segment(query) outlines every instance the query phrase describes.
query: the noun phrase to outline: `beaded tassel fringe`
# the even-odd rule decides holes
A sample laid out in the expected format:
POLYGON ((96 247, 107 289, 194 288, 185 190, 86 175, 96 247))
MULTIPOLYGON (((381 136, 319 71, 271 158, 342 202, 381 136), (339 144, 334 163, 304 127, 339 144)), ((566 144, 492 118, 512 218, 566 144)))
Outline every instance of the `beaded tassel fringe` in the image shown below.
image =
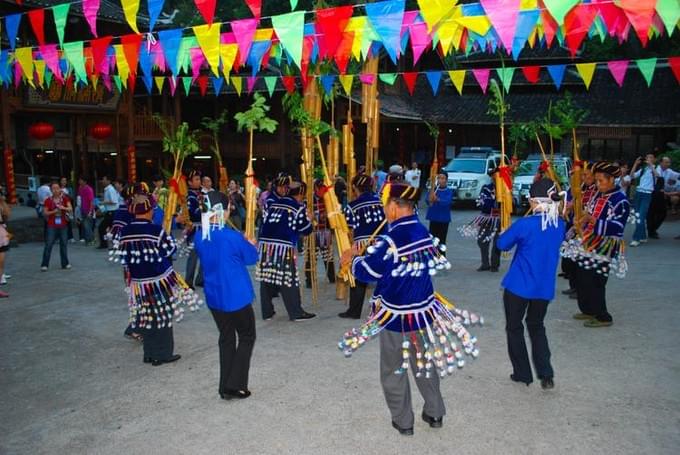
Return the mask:
POLYGON ((582 267, 587 270, 594 270, 598 273, 607 276, 612 272, 619 278, 624 278, 628 270, 628 266, 625 255, 625 243, 623 239, 597 236, 591 234, 582 239, 577 237, 566 240, 562 243, 560 254, 564 257, 572 260, 582 267))
POLYGON ((487 242, 491 240, 500 226, 500 221, 499 217, 481 214, 468 223, 457 228, 462 237, 480 240, 487 242))

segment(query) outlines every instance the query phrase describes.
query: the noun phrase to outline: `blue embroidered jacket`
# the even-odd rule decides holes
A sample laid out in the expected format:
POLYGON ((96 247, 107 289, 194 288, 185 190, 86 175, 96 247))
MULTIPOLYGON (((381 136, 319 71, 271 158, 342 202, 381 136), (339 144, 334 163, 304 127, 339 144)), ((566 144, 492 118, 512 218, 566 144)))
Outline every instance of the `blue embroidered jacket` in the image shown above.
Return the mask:
POLYGON ((352 273, 361 282, 377 282, 372 299, 374 313, 379 306, 389 309, 392 314, 403 316, 394 318, 385 328, 399 332, 417 330, 431 322, 431 315, 428 310, 434 305, 435 298, 431 276, 437 270, 451 265, 439 254, 431 236, 415 214, 400 219, 389 225, 386 233, 379 238, 375 245, 367 250, 368 254, 354 259, 352 263, 352 273))
POLYGON ((483 186, 480 192, 479 198, 477 200, 476 204, 480 209, 482 213, 487 215, 491 215, 493 210, 497 208, 497 202, 495 192, 495 186, 492 182, 488 184, 483 186))
POLYGON ((589 227, 596 236, 613 237, 619 239, 623 238, 624 231, 630 212, 630 202, 618 186, 606 193, 598 193, 591 199, 586 210, 595 218, 595 222, 589 227))
MULTIPOLYGON (((385 218, 383 206, 378 196, 374 193, 370 191, 361 194, 347 205, 344 210, 345 217, 349 228, 353 230, 353 238, 355 243, 366 242, 376 230, 385 218)), ((377 234, 385 231, 383 230, 377 234)))
POLYGON ((275 200, 267 207, 267 212, 262 223, 259 240, 261 242, 268 242, 293 246, 297 244, 298 239, 300 235, 309 235, 312 231, 312 224, 307 215, 306 208, 291 197, 283 197, 275 200))
POLYGON ((128 270, 132 279, 137 280, 146 280, 162 276, 172 270, 172 264, 170 258, 176 250, 175 240, 159 226, 147 220, 136 219, 122 229, 119 248, 122 254, 121 262, 128 270))
POLYGON ((189 220, 194 224, 200 224, 201 220, 201 210, 199 200, 200 192, 196 190, 190 189, 188 193, 187 200, 188 207, 189 213, 189 220))

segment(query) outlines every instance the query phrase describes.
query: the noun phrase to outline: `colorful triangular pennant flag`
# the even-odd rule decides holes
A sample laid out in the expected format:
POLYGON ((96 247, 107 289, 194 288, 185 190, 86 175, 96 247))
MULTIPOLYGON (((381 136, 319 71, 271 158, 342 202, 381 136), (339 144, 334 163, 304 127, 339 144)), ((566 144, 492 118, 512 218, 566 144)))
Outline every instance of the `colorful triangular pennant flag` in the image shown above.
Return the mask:
POLYGON ((558 91, 561 87, 566 69, 566 65, 562 64, 558 64, 556 65, 547 65, 546 67, 558 91))
POLYGON ((450 79, 454 86, 457 90, 460 95, 462 95, 462 92, 465 78, 466 70, 453 70, 448 72, 450 79))
POLYGON ((646 82, 648 87, 650 87, 657 62, 657 58, 649 58, 645 59, 639 59, 635 61, 646 82))
POLYGON ((425 74, 432 90, 433 94, 436 96, 438 92, 441 79, 442 75, 441 71, 426 71, 425 74))
POLYGON ((607 65, 610 71, 618 86, 622 88, 625 77, 629 63, 629 60, 616 60, 607 62, 607 65))

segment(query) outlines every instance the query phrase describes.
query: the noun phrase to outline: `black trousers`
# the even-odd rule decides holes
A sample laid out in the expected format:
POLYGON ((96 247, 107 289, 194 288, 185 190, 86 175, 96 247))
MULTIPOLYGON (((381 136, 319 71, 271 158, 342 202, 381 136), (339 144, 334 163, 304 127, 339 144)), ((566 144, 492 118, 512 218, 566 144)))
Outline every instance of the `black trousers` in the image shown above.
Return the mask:
POLYGON ((220 368, 219 393, 224 393, 228 390, 248 390, 248 378, 251 358, 256 336, 256 331, 254 311, 251 304, 241 309, 233 312, 227 312, 211 309, 212 315, 220 334, 218 343, 220 356, 220 368))
MULTIPOLYGON (((329 283, 335 283, 336 276, 334 262, 333 260, 324 263, 326 271, 326 275, 329 283)), ((311 288, 311 271, 305 271, 306 285, 307 288, 311 288)), ((309 262, 307 259, 305 262, 305 269, 309 269, 309 262)))
POLYGON ((578 267, 576 263, 572 260, 568 258, 562 258, 561 262, 561 266, 562 270, 565 274, 569 282, 569 289, 576 289, 576 270, 578 267))
POLYGON ((172 327, 161 328, 143 329, 143 344, 144 358, 149 358, 153 360, 167 360, 173 355, 174 347, 174 340, 172 327))
MULTIPOLYGON (((430 221, 429 227, 429 231, 434 237, 438 238, 442 245, 446 245, 447 235, 448 233, 449 223, 430 221)), ((442 255, 446 255, 446 251, 442 251, 442 255)))
POLYGON ((478 245, 480 249, 481 257, 481 263, 482 267, 498 268, 500 265, 500 251, 497 247, 498 230, 494 231, 492 227, 484 227, 480 229, 478 241, 478 245))
POLYGON ((525 341, 523 319, 526 323, 531 343, 532 359, 536 375, 540 379, 553 377, 554 373, 550 361, 551 356, 544 325, 544 320, 549 302, 545 300, 526 299, 516 295, 505 289, 503 297, 506 321, 506 332, 509 356, 512 364, 514 377, 520 381, 529 383, 533 381, 533 377, 525 341))
POLYGON ((100 242, 100 246, 105 246, 107 243, 105 238, 107 231, 112 225, 113 219, 113 212, 107 211, 104 215, 98 227, 98 231, 100 242))
POLYGON ((647 217, 647 223, 648 235, 654 236, 666 218, 667 212, 666 202, 664 193, 660 191, 655 191, 652 193, 652 197, 647 217))
POLYGON ((606 286, 608 277, 594 270, 587 270, 581 267, 577 267, 576 276, 576 285, 578 301, 578 306, 581 313, 592 316, 603 322, 612 321, 612 317, 608 312, 606 306, 606 286))
POLYGON ((359 281, 355 281, 355 287, 350 287, 349 294, 349 307, 347 311, 348 315, 355 318, 360 318, 365 298, 367 288, 367 284, 359 281))
POLYGON ((301 316, 303 312, 301 305, 301 299, 299 286, 288 287, 261 282, 260 287, 260 296, 262 311, 262 315, 263 319, 267 319, 273 316, 274 312, 274 307, 272 301, 274 297, 280 294, 289 316, 289 320, 294 320, 301 316))

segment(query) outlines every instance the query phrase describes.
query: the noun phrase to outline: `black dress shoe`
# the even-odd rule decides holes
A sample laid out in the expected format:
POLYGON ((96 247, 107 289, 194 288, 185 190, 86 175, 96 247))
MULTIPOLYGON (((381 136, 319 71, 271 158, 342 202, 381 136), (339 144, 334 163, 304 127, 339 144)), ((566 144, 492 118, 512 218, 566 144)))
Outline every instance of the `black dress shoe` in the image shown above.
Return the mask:
POLYGON ((553 389, 555 385, 554 384, 553 378, 544 378, 542 379, 541 380, 541 386, 543 390, 548 390, 553 389))
POLYGON ((562 291, 560 292, 564 295, 569 295, 576 294, 576 289, 572 288, 570 288, 562 291))
POLYGON ((175 354, 166 359, 160 360, 152 360, 151 363, 154 366, 159 366, 167 363, 171 363, 177 361, 181 358, 181 355, 175 354))
POLYGON ((558 277, 567 278, 568 278, 568 275, 566 273, 562 272, 558 274, 558 277))
POLYGON ((575 292, 568 295, 569 299, 577 300, 578 298, 577 292, 575 292))
POLYGON ((443 424, 443 417, 435 418, 428 415, 423 412, 422 415, 422 419, 427 423, 428 423, 431 428, 441 428, 443 424))
POLYGON ((413 428, 402 428, 397 425, 393 420, 392 422, 392 426, 402 435, 408 436, 412 436, 414 433, 413 428))
POLYGON ((297 322, 303 321, 307 321, 317 316, 316 315, 312 313, 305 312, 303 311, 301 315, 293 320, 297 322))
POLYGON ((360 319, 360 316, 358 317, 352 315, 347 312, 343 312, 338 314, 338 316, 341 318, 354 319, 360 319))
POLYGON ((513 382, 523 383, 527 385, 525 386, 529 386, 531 383, 531 381, 527 381, 516 378, 514 374, 512 374, 511 373, 510 378, 513 382))
POLYGON ((271 316, 265 317, 263 317, 264 322, 265 321, 268 321, 272 319, 273 319, 273 318, 276 314, 276 312, 273 312, 271 316))
POLYGON ((220 394, 220 397, 225 400, 238 399, 245 399, 251 396, 251 392, 248 390, 228 390, 220 394))
POLYGON ((152 359, 149 357, 144 357, 143 359, 143 363, 148 364, 148 363, 152 363, 152 359))
POLYGON ((491 272, 498 272, 499 270, 499 268, 497 267, 492 267, 488 270, 491 272))
POLYGON ((487 266, 480 266, 476 271, 480 272, 487 271, 491 270, 491 268, 487 266))

